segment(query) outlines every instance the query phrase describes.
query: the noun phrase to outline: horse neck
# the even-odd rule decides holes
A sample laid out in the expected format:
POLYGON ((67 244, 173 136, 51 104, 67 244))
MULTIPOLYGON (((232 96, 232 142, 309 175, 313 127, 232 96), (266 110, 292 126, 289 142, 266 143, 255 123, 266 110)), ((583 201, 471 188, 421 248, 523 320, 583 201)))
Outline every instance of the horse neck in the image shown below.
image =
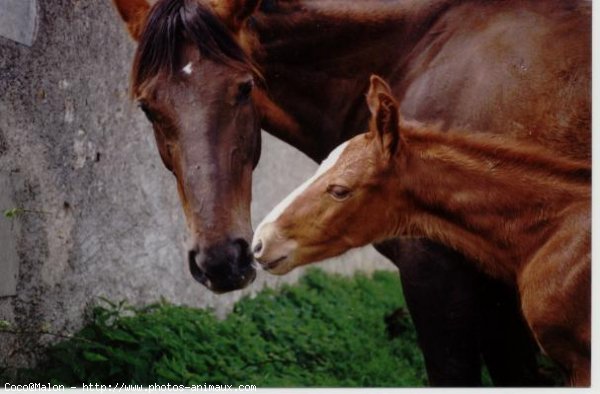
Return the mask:
POLYGON ((564 217, 566 211, 572 204, 589 203, 590 195, 591 169, 588 164, 560 159, 536 147, 519 147, 515 141, 470 135, 410 130, 406 132, 405 151, 401 153, 406 160, 399 160, 398 197, 402 202, 398 211, 410 212, 407 218, 400 219, 396 235, 421 236, 435 240, 462 252, 482 264, 484 269, 497 276, 513 278, 529 255, 535 251, 564 217))
POLYGON ((264 73, 268 93, 260 98, 264 118, 263 129, 296 147, 319 162, 339 143, 364 130, 368 119, 368 112, 364 100, 370 75, 374 73, 386 77, 395 72, 413 47, 450 0, 413 0, 398 2, 382 0, 357 1, 337 0, 295 0, 279 2, 263 1, 262 9, 254 18, 254 26, 259 43, 253 55, 264 73))

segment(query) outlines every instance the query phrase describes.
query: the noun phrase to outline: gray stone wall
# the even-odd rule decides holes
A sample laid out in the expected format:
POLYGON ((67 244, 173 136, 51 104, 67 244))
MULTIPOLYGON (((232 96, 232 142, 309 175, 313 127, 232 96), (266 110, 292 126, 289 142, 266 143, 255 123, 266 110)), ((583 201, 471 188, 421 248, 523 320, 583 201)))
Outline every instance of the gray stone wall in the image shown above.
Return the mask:
MULTIPOLYGON (((283 278, 261 273, 255 283, 243 291, 218 296, 211 293, 192 279, 184 262, 184 224, 173 177, 163 166, 156 151, 150 127, 142 114, 128 99, 128 74, 134 46, 109 1, 57 0, 38 0, 37 35, 30 48, 0 36, 0 210, 19 208, 22 213, 15 219, 0 218, 0 320, 8 320, 20 329, 33 332, 46 329, 67 334, 80 327, 86 310, 100 296, 142 305, 164 298, 175 303, 214 308, 219 314, 226 313, 234 301, 267 285, 272 286, 295 281, 304 271, 298 270, 283 278)), ((255 173, 253 211, 255 224, 274 204, 316 169, 314 164, 288 146, 265 135, 262 161, 255 173)), ((0 334, 0 357, 14 365, 28 363, 38 344, 49 340, 50 336, 0 334)), ((393 267, 371 250, 365 250, 320 265, 326 269, 346 273, 393 267)))

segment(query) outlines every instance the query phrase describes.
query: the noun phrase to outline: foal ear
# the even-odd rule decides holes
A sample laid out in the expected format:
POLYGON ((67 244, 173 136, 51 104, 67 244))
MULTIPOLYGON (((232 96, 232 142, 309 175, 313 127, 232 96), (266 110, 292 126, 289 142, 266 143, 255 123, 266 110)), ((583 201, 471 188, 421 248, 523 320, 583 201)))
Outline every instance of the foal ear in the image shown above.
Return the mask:
POLYGON ((393 95, 389 86, 382 78, 376 75, 371 75, 370 80, 370 85, 369 90, 367 94, 367 103, 372 116, 375 117, 380 102, 379 98, 379 94, 383 93, 393 98, 393 95))
POLYGON ((399 124, 398 105, 393 97, 385 93, 379 93, 378 98, 378 105, 375 116, 373 118, 373 127, 381 144, 382 150, 388 158, 394 157, 397 152, 400 142, 400 131, 399 124))
POLYGON ((400 134, 398 106, 397 102, 392 96, 390 87, 380 78, 372 75, 370 88, 367 97, 367 101, 371 114, 371 124, 370 130, 380 142, 384 154, 389 158, 394 157, 398 149, 400 142, 400 134))
POLYGON ((242 28, 245 21, 256 11, 260 4, 261 0, 210 0, 214 10, 226 25, 235 33, 239 32, 242 28))
POLYGON ((112 0, 126 25, 130 34, 134 40, 139 41, 150 7, 149 3, 145 0, 112 0))

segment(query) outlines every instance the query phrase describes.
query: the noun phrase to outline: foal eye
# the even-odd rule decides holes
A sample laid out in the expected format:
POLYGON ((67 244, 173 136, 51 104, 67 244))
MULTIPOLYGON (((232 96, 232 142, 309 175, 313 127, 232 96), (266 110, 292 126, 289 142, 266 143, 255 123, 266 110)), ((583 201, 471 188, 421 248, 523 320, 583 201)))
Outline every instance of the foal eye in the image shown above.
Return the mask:
POLYGON ((351 190, 348 188, 343 186, 337 185, 330 185, 327 189, 327 191, 335 200, 342 201, 347 199, 351 194, 351 190))
POLYGON ((239 103, 243 103, 247 101, 250 97, 252 90, 254 86, 254 82, 252 79, 250 80, 239 84, 238 89, 236 100, 239 103))

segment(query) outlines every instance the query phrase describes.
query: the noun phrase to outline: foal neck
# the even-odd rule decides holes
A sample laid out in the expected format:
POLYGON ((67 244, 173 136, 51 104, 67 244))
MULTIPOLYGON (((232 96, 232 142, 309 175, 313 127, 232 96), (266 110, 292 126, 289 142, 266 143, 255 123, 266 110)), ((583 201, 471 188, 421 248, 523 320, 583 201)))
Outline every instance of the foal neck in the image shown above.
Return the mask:
POLYGON ((413 129, 405 133, 404 160, 398 160, 400 212, 407 216, 400 219, 396 235, 423 236, 453 247, 482 264, 484 269, 497 276, 512 278, 518 273, 520 265, 538 248, 565 217, 565 212, 575 204, 590 204, 591 169, 588 164, 564 159, 536 146, 524 146, 517 141, 490 135, 473 135, 437 132, 413 129))
POLYGON ((262 1, 261 11, 254 16, 254 28, 258 41, 253 56, 262 69, 265 77, 268 94, 261 94, 259 106, 265 118, 263 129, 295 146, 315 160, 320 161, 337 145, 365 128, 368 120, 368 112, 363 99, 368 87, 368 77, 374 73, 386 77, 397 71, 404 59, 436 17, 452 1, 446 0, 409 0, 398 2, 383 0, 355 1, 339 0, 308 0, 274 1, 262 1))

